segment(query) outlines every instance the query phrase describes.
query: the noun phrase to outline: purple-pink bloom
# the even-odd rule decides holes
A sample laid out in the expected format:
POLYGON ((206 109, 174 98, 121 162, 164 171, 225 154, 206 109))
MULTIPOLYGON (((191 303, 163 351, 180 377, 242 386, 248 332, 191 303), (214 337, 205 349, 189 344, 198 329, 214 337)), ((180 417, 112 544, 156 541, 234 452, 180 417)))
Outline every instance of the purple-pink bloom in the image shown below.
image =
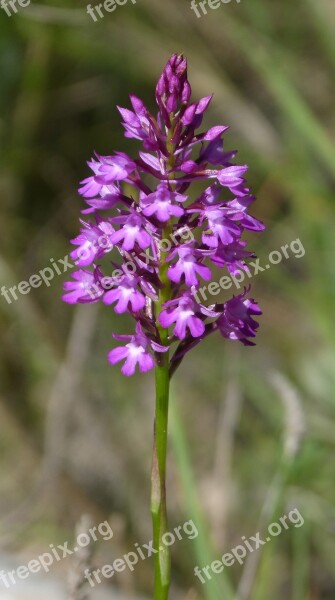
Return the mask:
POLYGON ((247 262, 256 255, 249 250, 243 237, 246 230, 256 233, 264 229, 263 223, 249 213, 255 199, 245 179, 248 166, 234 163, 237 152, 227 150, 223 138, 229 126, 215 125, 206 130, 198 130, 212 98, 211 94, 191 102, 191 88, 188 78, 186 57, 174 53, 167 62, 158 80, 155 93, 158 111, 153 115, 137 96, 130 95, 131 108, 119 107, 126 137, 140 141, 140 148, 134 159, 121 151, 109 156, 96 155, 87 163, 93 174, 82 181, 79 191, 86 205, 82 212, 93 217, 91 221, 82 221, 81 233, 71 241, 77 248, 71 252, 71 257, 81 268, 91 266, 91 270, 81 269, 72 274, 72 280, 64 284, 64 301, 74 304, 102 300, 105 305, 113 305, 117 314, 128 312, 136 321, 135 335, 114 337, 127 343, 111 351, 108 358, 112 364, 125 360, 121 372, 131 376, 138 366, 141 373, 151 369, 160 362, 159 353, 175 350, 169 361, 172 373, 188 351, 209 335, 218 330, 226 338, 251 346, 259 325, 252 316, 262 314, 256 302, 247 297, 248 291, 225 302, 204 306, 196 300, 202 280, 211 281, 213 266, 235 274, 242 269, 250 274, 247 262), (105 255, 113 250, 113 260, 107 261, 105 255))
POLYGON ((231 160, 236 156, 237 152, 235 151, 225 152, 223 148, 223 143, 220 136, 212 140, 208 146, 204 148, 200 155, 199 160, 202 162, 208 162, 214 165, 220 165, 225 167, 229 166, 231 160))
POLYGON ((177 262, 169 267, 168 272, 168 276, 171 281, 178 283, 182 280, 185 280, 186 285, 190 287, 199 285, 198 276, 202 277, 205 281, 210 281, 211 277, 211 270, 200 262, 197 258, 191 246, 181 246, 172 254, 177 254, 179 258, 177 262))
POLYGON ((137 289, 139 281, 139 278, 131 275, 125 275, 117 282, 117 287, 108 291, 104 294, 103 302, 108 305, 118 302, 114 308, 115 312, 119 314, 126 312, 127 310, 135 313, 143 309, 146 303, 145 296, 137 289))
POLYGON ((103 294, 103 290, 99 284, 96 274, 89 271, 81 269, 72 273, 72 277, 74 281, 64 282, 64 289, 67 293, 62 296, 62 300, 70 304, 96 302, 103 294))
POLYGON ((143 141, 144 148, 148 150, 157 150, 158 146, 157 139, 161 135, 155 124, 153 119, 149 112, 142 101, 134 95, 130 95, 130 98, 134 111, 121 107, 117 107, 123 119, 123 125, 125 129, 125 137, 137 139, 143 141))
POLYGON ((216 327, 221 333, 223 337, 234 340, 239 340, 245 345, 251 346, 256 345, 248 338, 254 338, 259 325, 252 317, 255 315, 260 315, 263 313, 255 300, 245 297, 249 290, 245 289, 244 293, 234 297, 225 303, 223 312, 216 322, 216 327))
POLYGON ((251 258, 255 258, 255 253, 245 250, 247 242, 242 240, 238 240, 228 245, 220 245, 216 248, 215 253, 211 253, 210 256, 211 261, 220 268, 227 266, 228 271, 233 274, 237 274, 241 270, 249 271, 248 267, 245 261, 251 258))
POLYGON ((124 153, 117 153, 116 156, 102 156, 96 155, 98 160, 92 159, 88 161, 88 165, 94 173, 94 176, 85 179, 81 182, 82 186, 79 190, 79 193, 85 197, 91 198, 94 197, 100 193, 104 186, 110 185, 117 181, 126 180, 129 176, 136 168, 136 164, 124 153))
POLYGON ((195 129, 201 125, 203 113, 206 111, 212 99, 212 95, 201 99, 199 102, 192 104, 185 110, 181 120, 183 124, 191 127, 195 129))
POLYGON ((148 217, 155 216, 160 222, 167 222, 173 217, 181 217, 184 213, 184 209, 175 202, 185 202, 189 197, 171 191, 166 183, 162 183, 157 186, 157 190, 154 192, 141 199, 141 205, 143 208, 143 214, 148 217))
POLYGON ((220 184, 228 188, 232 191, 243 184, 245 180, 243 176, 248 169, 247 165, 239 166, 230 166, 223 169, 217 173, 217 178, 220 184))
POLYGON ((77 266, 87 266, 92 264, 95 260, 100 258, 113 249, 113 244, 111 241, 111 236, 115 230, 109 222, 97 219, 97 225, 80 221, 85 227, 81 229, 81 233, 70 242, 79 247, 70 253, 70 257, 75 261, 77 266))
POLYGON ((182 340, 185 339, 187 333, 187 329, 189 329, 192 337, 199 337, 205 332, 205 326, 203 321, 196 315, 197 311, 197 306, 195 301, 190 296, 183 296, 175 300, 168 301, 164 306, 164 310, 160 314, 158 320, 163 327, 168 328, 174 323, 173 335, 182 340))
POLYGON ((151 349, 157 352, 164 352, 168 349, 150 340, 144 333, 140 323, 138 321, 136 328, 136 333, 133 335, 120 335, 112 334, 115 340, 127 342, 126 346, 119 346, 110 351, 108 357, 109 362, 114 365, 123 360, 126 360, 121 370, 124 375, 129 376, 134 375, 137 365, 141 373, 146 372, 154 368, 155 362, 153 357, 148 350, 151 349))
POLYGON ((240 227, 228 218, 227 218, 224 210, 214 206, 211 206, 204 209, 202 219, 207 218, 207 225, 206 230, 209 230, 209 234, 205 231, 202 235, 202 240, 205 245, 211 247, 216 248, 220 242, 224 245, 232 244, 240 235, 241 231, 240 227))
POLYGON ((248 195, 244 197, 240 197, 226 203, 224 208, 226 216, 235 221, 240 221, 240 224, 246 229, 257 231, 264 231, 265 227, 263 223, 254 217, 248 214, 248 209, 255 200, 255 196, 248 195))
POLYGON ((112 218, 112 222, 122 223, 122 227, 111 235, 112 244, 121 245, 122 249, 126 251, 133 250, 136 243, 138 244, 141 249, 145 249, 149 247, 151 242, 151 237, 145 229, 143 218, 138 214, 132 213, 126 216, 112 218))

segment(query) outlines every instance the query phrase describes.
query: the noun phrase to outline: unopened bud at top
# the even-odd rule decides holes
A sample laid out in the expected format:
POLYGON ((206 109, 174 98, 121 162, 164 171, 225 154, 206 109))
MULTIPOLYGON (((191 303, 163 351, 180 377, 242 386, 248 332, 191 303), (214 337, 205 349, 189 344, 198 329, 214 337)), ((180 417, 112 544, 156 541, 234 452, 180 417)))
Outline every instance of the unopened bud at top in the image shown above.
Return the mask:
POLYGON ((180 105, 186 104, 189 100, 191 96, 191 87, 187 78, 187 60, 181 55, 174 54, 168 61, 159 79, 156 89, 156 100, 165 117, 165 120, 169 120, 170 113, 176 113, 180 105))

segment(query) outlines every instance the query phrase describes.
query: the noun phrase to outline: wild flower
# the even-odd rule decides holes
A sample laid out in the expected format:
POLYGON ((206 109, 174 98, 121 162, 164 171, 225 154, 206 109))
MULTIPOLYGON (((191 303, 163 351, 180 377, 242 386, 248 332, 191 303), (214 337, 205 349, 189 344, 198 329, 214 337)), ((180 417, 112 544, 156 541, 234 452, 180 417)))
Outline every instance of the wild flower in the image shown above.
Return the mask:
MULTIPOLYGON (((160 355, 167 347, 177 346, 170 360, 170 369, 174 370, 176 361, 202 339, 217 331, 229 339, 252 345, 259 324, 248 315, 262 314, 256 302, 247 297, 247 290, 222 304, 205 307, 195 301, 195 293, 202 280, 211 281, 213 265, 233 272, 247 267, 246 260, 254 255, 245 249, 246 242, 242 238, 244 230, 263 231, 264 225, 247 212, 255 199, 244 180, 248 166, 231 163, 237 153, 224 151, 222 137, 229 127, 217 125, 202 133, 197 133, 213 96, 208 96, 196 102, 191 103, 191 88, 188 80, 186 59, 180 55, 172 55, 164 69, 156 87, 157 116, 152 115, 139 98, 130 95, 132 109, 118 107, 127 137, 142 141, 142 148, 135 159, 120 151, 110 156, 96 155, 87 163, 93 174, 81 182, 80 193, 89 205, 83 212, 93 215, 95 222, 83 222, 82 232, 71 242, 78 247, 70 254, 79 267, 92 267, 92 275, 82 268, 73 274, 74 282, 65 284, 66 293, 63 298, 68 302, 95 302, 99 300, 114 307, 115 313, 129 312, 141 329, 128 339, 124 353, 137 358, 134 364, 143 373, 160 363, 160 355), (103 285, 106 275, 98 261, 111 251, 115 246, 123 262, 129 260, 129 254, 142 260, 133 261, 137 271, 114 281, 113 288, 106 290, 103 285), (206 187, 196 198, 192 192, 192 183, 203 181, 206 187), (178 235, 186 228, 193 233, 192 239, 185 244, 178 235), (172 236, 174 241, 167 252, 162 251, 162 241, 172 236), (134 189, 132 195, 123 191, 124 184, 134 189), (88 286, 93 286, 93 293, 88 294, 88 286)), ((111 351, 109 357, 110 364, 116 364, 122 354, 111 351)), ((123 374, 132 375, 136 369, 123 367, 123 374)))
POLYGON ((165 482, 170 378, 187 353, 209 335, 218 331, 224 338, 239 341, 245 345, 253 345, 258 325, 254 318, 262 313, 258 305, 249 295, 249 289, 223 303, 206 306, 197 300, 197 292, 203 281, 211 282, 214 268, 226 268, 231 273, 248 268, 247 260, 255 255, 246 249, 246 241, 241 238, 246 230, 261 232, 265 226, 248 212, 255 199, 246 183, 247 165, 237 165, 232 162, 237 153, 224 151, 222 136, 229 127, 215 126, 204 132, 197 133, 213 96, 191 103, 191 89, 187 74, 187 60, 181 55, 172 55, 163 71, 156 87, 157 116, 152 115, 140 99, 130 95, 132 110, 119 107, 126 137, 142 141, 142 148, 135 159, 120 151, 110 156, 95 155, 88 164, 93 174, 81 182, 80 193, 86 201, 85 215, 92 215, 93 222, 82 221, 81 233, 71 241, 77 248, 70 254, 80 268, 73 275, 73 281, 65 283, 64 301, 72 304, 102 301, 118 314, 128 312, 135 320, 135 333, 128 335, 113 335, 120 344, 109 352, 108 359, 112 365, 122 363, 121 372, 127 376, 156 369, 156 410, 152 475, 151 510, 152 515, 155 570, 155 600, 167 600, 170 583, 170 557, 168 548, 161 542, 167 527, 165 482), (109 273, 99 262, 116 247, 122 262, 118 266, 111 260, 109 273), (194 192, 194 182, 205 184, 200 194, 194 192), (185 240, 185 231, 193 234, 185 240))

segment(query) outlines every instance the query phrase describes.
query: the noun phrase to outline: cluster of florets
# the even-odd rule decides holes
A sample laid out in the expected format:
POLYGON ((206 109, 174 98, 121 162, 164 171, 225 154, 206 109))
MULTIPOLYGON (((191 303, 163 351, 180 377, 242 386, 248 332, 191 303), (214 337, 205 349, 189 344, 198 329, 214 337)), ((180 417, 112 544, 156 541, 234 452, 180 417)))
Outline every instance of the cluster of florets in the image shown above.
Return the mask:
POLYGON ((216 126, 203 133, 196 133, 202 122, 204 113, 210 104, 211 96, 190 104, 191 88, 187 78, 187 62, 183 56, 174 55, 169 60, 156 86, 156 99, 159 109, 157 117, 152 116, 140 99, 130 95, 133 110, 119 107, 126 137, 141 140, 143 149, 135 160, 120 151, 111 156, 96 155, 88 164, 94 174, 82 182, 79 191, 88 206, 81 212, 94 215, 94 222, 82 221, 81 234, 71 242, 78 247, 70 254, 80 269, 73 274, 73 281, 64 284, 66 303, 103 302, 114 307, 116 313, 130 312, 136 322, 135 334, 113 337, 126 344, 114 348, 108 355, 112 365, 124 359, 122 373, 132 376, 137 365, 142 373, 151 369, 160 361, 160 354, 178 343, 170 362, 172 372, 186 353, 209 334, 218 331, 226 338, 252 346, 258 325, 252 316, 262 314, 256 302, 247 297, 249 289, 223 303, 205 306, 198 302, 196 293, 202 281, 212 281, 212 266, 226 267, 231 272, 248 268, 246 261, 255 255, 245 249, 246 242, 240 238, 245 230, 262 231, 264 227, 262 223, 248 214, 248 209, 255 199, 246 185, 244 176, 248 167, 231 164, 237 152, 224 152, 222 136, 228 127, 216 126), (108 275, 98 261, 111 252, 115 247, 122 259, 120 267, 111 260, 108 275), (205 181, 207 186, 197 198, 190 197, 190 186, 194 181, 205 181), (162 330, 169 332, 162 341, 162 330))

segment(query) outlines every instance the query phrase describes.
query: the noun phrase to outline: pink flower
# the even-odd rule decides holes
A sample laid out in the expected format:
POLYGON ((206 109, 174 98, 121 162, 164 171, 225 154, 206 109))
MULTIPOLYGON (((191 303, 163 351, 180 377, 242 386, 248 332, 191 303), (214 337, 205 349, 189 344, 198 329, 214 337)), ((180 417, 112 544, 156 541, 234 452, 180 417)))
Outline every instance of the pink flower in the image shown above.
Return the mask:
POLYGON ((111 239, 112 242, 117 245, 121 245, 122 249, 128 251, 133 250, 136 243, 138 244, 141 249, 145 249, 149 247, 151 242, 151 237, 144 228, 144 222, 140 215, 133 213, 125 217, 118 217, 112 218, 112 222, 123 222, 122 226, 119 230, 112 234, 111 239))
POLYGON ((197 259, 192 248, 185 246, 178 248, 177 252, 179 259, 176 264, 169 267, 168 276, 172 282, 179 283, 183 277, 187 286, 197 286, 199 283, 198 276, 202 277, 205 281, 211 281, 211 270, 206 266, 200 263, 197 259))
POLYGON ((133 312, 137 312, 143 308, 146 303, 145 296, 136 289, 139 281, 139 277, 129 276, 125 275, 118 284, 116 288, 106 292, 103 298, 103 302, 108 305, 112 304, 117 301, 117 303, 114 309, 116 313, 120 314, 125 312, 128 310, 133 312))
POLYGON ((102 191, 103 187, 118 181, 126 180, 132 172, 136 169, 136 164, 125 154, 120 152, 113 156, 97 156, 98 161, 92 158, 88 163, 89 166, 95 175, 85 179, 81 183, 81 188, 79 189, 79 193, 86 198, 92 198, 98 195, 102 191))
POLYGON ((173 332, 175 336, 182 340, 185 339, 188 328, 193 337, 199 337, 205 332, 205 326, 203 322, 196 314, 196 304, 189 296, 183 296, 175 300, 169 301, 164 305, 164 309, 160 314, 158 319, 161 325, 166 328, 170 327, 174 322, 175 326, 173 332))
POLYGON ((119 346, 110 351, 108 358, 109 362, 114 365, 123 360, 126 360, 121 370, 124 375, 129 376, 134 375, 137 365, 141 373, 146 372, 154 368, 155 362, 152 356, 148 351, 150 347, 157 352, 166 352, 169 347, 162 346, 152 341, 144 334, 140 323, 138 322, 136 326, 136 333, 133 335, 113 335, 114 339, 127 342, 126 346, 119 346))
POLYGON ((143 208, 143 214, 148 217, 155 216, 160 222, 167 222, 173 217, 181 217, 184 213, 184 209, 175 202, 182 202, 186 201, 188 197, 171 191, 168 187, 166 183, 162 183, 157 186, 157 190, 145 197, 141 201, 141 205, 143 208))
POLYGON ((70 304, 96 302, 103 294, 103 290, 99 284, 96 275, 90 271, 82 270, 82 269, 72 273, 72 277, 74 281, 64 282, 64 289, 67 293, 62 296, 62 300, 70 304))

